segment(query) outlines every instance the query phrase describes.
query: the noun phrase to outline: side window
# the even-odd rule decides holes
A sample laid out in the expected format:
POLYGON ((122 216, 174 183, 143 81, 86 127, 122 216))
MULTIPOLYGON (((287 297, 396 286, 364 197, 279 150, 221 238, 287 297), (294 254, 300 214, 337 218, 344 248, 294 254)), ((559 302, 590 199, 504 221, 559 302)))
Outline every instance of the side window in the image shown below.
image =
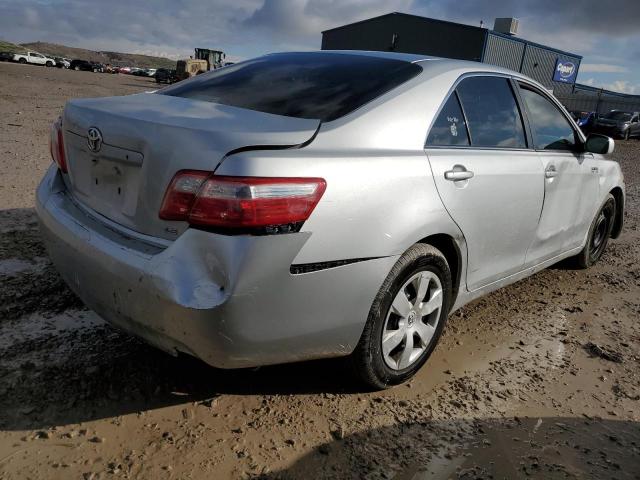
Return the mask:
POLYGON ((522 118, 510 84, 508 79, 500 77, 478 76, 462 80, 458 86, 457 91, 467 120, 472 146, 482 147, 521 148, 527 147, 522 118))
POLYGON ((574 130, 567 119, 556 106, 549 100, 539 93, 521 85, 521 95, 526 105, 534 143, 536 149, 555 150, 575 150, 576 146, 576 140, 574 130))
POLYGON ((426 146, 469 146, 469 139, 464 118, 456 93, 453 92, 443 107, 431 129, 427 138, 426 146))

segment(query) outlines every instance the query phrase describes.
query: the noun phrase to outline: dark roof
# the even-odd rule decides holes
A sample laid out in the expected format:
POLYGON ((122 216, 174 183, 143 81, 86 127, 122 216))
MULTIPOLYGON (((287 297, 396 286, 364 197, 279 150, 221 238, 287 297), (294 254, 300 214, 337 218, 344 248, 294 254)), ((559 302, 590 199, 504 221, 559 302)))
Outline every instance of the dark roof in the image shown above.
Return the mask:
POLYGON ((333 31, 351 27, 360 24, 380 20, 387 17, 396 16, 408 17, 425 21, 432 22, 453 26, 460 28, 479 30, 516 41, 555 52, 564 55, 580 59, 582 59, 582 56, 544 45, 529 41, 524 39, 481 27, 454 22, 438 19, 416 15, 398 12, 390 12, 392 13, 385 14, 356 22, 332 28, 321 32, 322 34, 333 31))
MULTIPOLYGON (((344 25, 325 30, 320 33, 324 33, 332 31, 350 27, 356 25, 373 21, 377 21, 386 17, 395 16, 407 17, 434 22, 451 25, 452 26, 461 27, 471 29, 482 29, 479 27, 449 21, 416 15, 398 12, 390 12, 392 13, 385 14, 344 25)), ((487 29, 482 28, 483 31, 487 29)))

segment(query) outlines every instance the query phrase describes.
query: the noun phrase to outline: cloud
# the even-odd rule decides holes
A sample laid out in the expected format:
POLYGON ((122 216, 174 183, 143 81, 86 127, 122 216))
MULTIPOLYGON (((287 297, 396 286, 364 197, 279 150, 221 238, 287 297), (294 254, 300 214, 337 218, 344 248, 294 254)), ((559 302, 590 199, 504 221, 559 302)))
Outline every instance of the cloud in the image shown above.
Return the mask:
POLYGON ((397 10, 404 10, 412 8, 413 0, 354 0, 350 1, 336 0, 264 0, 261 6, 242 22, 243 26, 250 29, 256 29, 266 33, 280 43, 284 41, 307 45, 306 48, 319 48, 321 37, 320 32, 343 24, 357 21, 391 12, 397 10))
POLYGON ((627 72, 628 70, 625 66, 607 64, 595 63, 581 63, 580 67, 580 71, 584 73, 598 72, 603 73, 618 73, 627 72))
POLYGON ((633 94, 640 94, 640 84, 632 84, 626 80, 617 80, 608 84, 602 85, 603 88, 614 91, 622 93, 633 94))
POLYGON ((520 19, 520 37, 585 56, 581 71, 601 82, 612 83, 617 80, 633 80, 640 77, 640 66, 634 61, 640 54, 640 31, 637 26, 640 15, 640 0, 619 0, 614 4, 597 0, 459 0, 453 2, 446 0, 155 0, 151 2, 124 0, 17 0, 0 0, 0 31, 6 40, 22 43, 38 40, 97 50, 108 50, 138 53, 161 53, 174 58, 185 57, 193 52, 194 47, 220 48, 233 58, 248 58, 274 51, 319 49, 321 42, 321 31, 386 13, 397 11, 475 25, 482 20, 490 29, 496 16, 513 16, 520 19))
POLYGON ((628 94, 636 94, 640 95, 640 84, 633 84, 626 80, 615 80, 611 82, 600 82, 593 78, 589 78, 580 82, 582 84, 598 88, 602 88, 606 90, 610 90, 616 92, 628 94))

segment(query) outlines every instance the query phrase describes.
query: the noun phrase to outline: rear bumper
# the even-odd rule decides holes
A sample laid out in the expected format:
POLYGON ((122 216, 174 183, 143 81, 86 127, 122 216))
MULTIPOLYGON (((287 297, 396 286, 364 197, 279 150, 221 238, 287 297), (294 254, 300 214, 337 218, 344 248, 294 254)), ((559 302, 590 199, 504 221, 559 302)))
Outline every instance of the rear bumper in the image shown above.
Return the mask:
POLYGON ((268 236, 226 236, 190 229, 166 247, 128 236, 78 205, 67 192, 57 170, 52 166, 37 190, 37 210, 46 247, 55 266, 72 289, 88 306, 108 321, 169 352, 181 351, 195 356, 216 367, 238 368, 350 354, 357 344, 374 297, 398 256, 386 257, 310 273, 292 275, 289 270, 292 261, 308 239, 309 233, 268 236))

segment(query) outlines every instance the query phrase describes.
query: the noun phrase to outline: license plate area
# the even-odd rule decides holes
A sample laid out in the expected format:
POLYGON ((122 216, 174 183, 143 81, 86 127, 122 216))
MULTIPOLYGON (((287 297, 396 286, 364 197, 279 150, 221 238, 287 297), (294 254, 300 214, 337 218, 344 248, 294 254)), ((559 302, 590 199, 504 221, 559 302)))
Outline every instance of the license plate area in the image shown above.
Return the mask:
POLYGON ((100 213, 111 218, 122 216, 131 218, 135 215, 138 199, 141 169, 143 162, 143 157, 140 153, 105 144, 101 146, 99 152, 91 152, 88 148, 86 138, 75 134, 69 134, 68 138, 67 147, 70 180, 75 192, 85 204, 100 213))
POLYGON ((100 158, 91 160, 89 196, 101 205, 108 205, 128 216, 133 216, 135 213, 137 200, 140 168, 112 161, 107 159, 100 158))

